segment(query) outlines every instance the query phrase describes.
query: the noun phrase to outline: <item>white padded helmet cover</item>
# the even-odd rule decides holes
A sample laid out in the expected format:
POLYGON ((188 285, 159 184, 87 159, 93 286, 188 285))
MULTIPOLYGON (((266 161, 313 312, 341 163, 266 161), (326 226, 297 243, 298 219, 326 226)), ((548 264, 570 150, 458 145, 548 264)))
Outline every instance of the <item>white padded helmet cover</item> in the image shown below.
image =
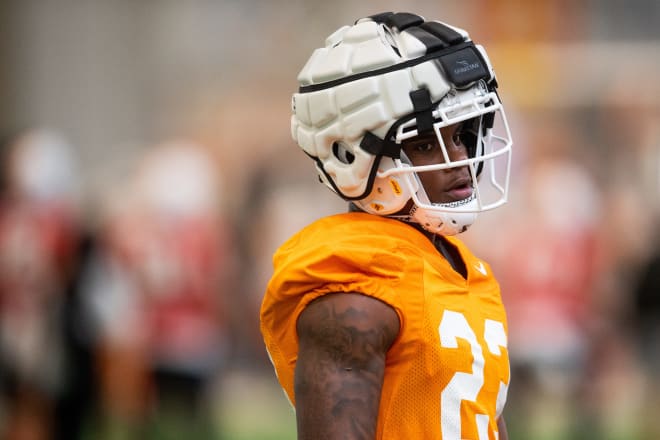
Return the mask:
MULTIPOLYGON (((383 215, 396 214, 412 199, 416 210, 411 212, 410 219, 423 225, 439 211, 456 207, 434 207, 423 201, 424 193, 414 173, 389 172, 404 166, 397 155, 377 154, 361 145, 369 133, 382 141, 398 126, 412 117, 416 110, 411 93, 426 89, 432 104, 452 105, 456 91, 480 90, 474 96, 480 95, 483 84, 494 84, 495 75, 484 49, 472 43, 466 31, 440 22, 425 22, 422 17, 406 13, 385 14, 358 20, 355 25, 341 27, 326 39, 325 46, 315 50, 298 75, 300 90, 292 96, 291 136, 305 152, 315 160, 321 181, 346 200, 351 200, 367 212, 383 215), (460 52, 469 46, 470 56, 461 59, 460 52)), ((482 103, 476 106, 484 112, 473 115, 484 114, 489 106, 482 103)), ((491 101, 501 108, 494 92, 491 101)), ((507 125, 506 146, 510 147, 507 125)), ((467 206, 458 210, 463 217, 467 206)), ((443 229, 437 229, 437 233, 448 233, 443 229)))

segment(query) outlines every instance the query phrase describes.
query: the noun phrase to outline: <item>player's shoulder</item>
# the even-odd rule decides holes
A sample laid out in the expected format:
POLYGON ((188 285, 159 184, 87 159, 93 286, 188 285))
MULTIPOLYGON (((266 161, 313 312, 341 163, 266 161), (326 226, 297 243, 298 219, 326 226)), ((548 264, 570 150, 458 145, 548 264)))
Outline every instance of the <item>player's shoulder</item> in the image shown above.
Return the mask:
POLYGON ((418 230, 400 221, 365 213, 345 213, 319 219, 304 228, 292 237, 277 250, 273 259, 276 270, 303 270, 308 274, 313 267, 322 267, 326 271, 335 270, 339 271, 354 270, 375 275, 380 271, 390 273, 395 269, 400 271, 407 261, 416 260, 420 246, 428 245, 428 240, 418 230))

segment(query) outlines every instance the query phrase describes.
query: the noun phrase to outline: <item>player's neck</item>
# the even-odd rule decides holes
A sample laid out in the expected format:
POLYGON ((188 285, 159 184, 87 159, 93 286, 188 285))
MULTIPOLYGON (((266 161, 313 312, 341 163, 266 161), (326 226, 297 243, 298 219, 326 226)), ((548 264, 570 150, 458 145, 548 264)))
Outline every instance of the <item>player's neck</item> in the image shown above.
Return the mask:
POLYGON ((435 247, 445 258, 450 264, 454 270, 463 276, 463 278, 467 278, 467 271, 465 263, 457 248, 447 240, 444 236, 437 234, 431 234, 431 240, 435 247))

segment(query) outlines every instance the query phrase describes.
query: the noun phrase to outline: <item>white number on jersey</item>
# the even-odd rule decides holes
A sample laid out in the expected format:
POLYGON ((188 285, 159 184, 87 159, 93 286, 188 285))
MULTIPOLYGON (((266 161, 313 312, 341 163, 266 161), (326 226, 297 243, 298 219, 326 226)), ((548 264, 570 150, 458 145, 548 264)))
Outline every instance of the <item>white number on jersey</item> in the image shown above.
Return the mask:
MULTIPOLYGON (((442 348, 458 348, 458 339, 464 339, 470 344, 473 360, 471 373, 456 372, 441 394, 441 430, 443 440, 461 440, 461 402, 465 400, 470 401, 476 401, 478 395, 484 384, 484 373, 485 361, 482 347, 464 315, 457 312, 445 310, 438 329, 442 348)), ((500 347, 507 348, 507 339, 503 324, 493 320, 485 320, 484 340, 490 353, 497 356, 502 355, 500 347)), ((488 440, 488 426, 490 421, 488 414, 477 414, 475 422, 477 426, 478 440, 488 440)), ((496 415, 500 415, 506 399, 508 385, 501 382, 496 405, 496 415)))

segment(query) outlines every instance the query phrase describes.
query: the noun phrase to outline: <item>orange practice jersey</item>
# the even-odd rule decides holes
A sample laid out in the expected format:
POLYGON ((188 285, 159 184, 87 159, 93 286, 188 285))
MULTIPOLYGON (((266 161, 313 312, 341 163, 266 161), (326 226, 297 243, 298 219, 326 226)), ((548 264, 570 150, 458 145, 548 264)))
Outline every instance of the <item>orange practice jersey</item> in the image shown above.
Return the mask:
POLYGON ((263 301, 261 312, 261 330, 280 383, 295 407, 294 374, 298 346, 295 322, 305 306, 322 295, 334 292, 358 292, 378 299, 390 305, 399 315, 400 333, 387 353, 385 374, 379 410, 377 439, 395 440, 426 439, 461 440, 494 440, 498 438, 496 420, 504 406, 510 375, 507 348, 507 323, 498 285, 488 265, 476 257, 457 238, 447 238, 459 250, 467 269, 467 280, 457 273, 421 232, 403 222, 363 213, 347 213, 324 218, 308 226, 288 240, 274 255, 274 272, 263 301))

